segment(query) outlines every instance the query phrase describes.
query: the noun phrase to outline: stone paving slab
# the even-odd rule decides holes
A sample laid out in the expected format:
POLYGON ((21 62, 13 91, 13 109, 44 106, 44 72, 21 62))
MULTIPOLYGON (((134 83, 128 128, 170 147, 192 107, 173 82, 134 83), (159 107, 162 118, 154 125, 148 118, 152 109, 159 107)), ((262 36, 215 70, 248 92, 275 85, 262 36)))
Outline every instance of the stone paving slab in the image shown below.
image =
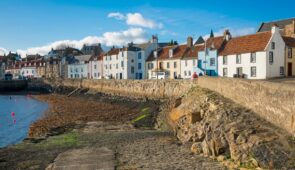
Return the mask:
POLYGON ((70 150, 66 152, 59 154, 57 158, 55 159, 54 163, 49 166, 46 170, 111 170, 115 169, 115 156, 113 151, 105 147, 101 147, 103 148, 89 148, 70 150))

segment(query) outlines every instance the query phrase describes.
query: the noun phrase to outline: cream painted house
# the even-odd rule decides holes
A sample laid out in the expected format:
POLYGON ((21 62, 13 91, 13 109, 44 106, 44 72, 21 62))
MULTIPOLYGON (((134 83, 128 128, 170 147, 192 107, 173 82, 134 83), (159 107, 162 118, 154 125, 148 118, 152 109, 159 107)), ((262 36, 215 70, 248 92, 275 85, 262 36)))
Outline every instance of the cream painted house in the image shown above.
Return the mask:
POLYGON ((284 60, 285 52, 285 43, 283 39, 277 26, 273 26, 271 31, 262 32, 254 34, 238 37, 233 38, 229 40, 221 51, 218 58, 218 72, 219 76, 226 77, 240 77, 250 79, 265 79, 277 77, 283 77, 285 73, 285 64, 284 60))

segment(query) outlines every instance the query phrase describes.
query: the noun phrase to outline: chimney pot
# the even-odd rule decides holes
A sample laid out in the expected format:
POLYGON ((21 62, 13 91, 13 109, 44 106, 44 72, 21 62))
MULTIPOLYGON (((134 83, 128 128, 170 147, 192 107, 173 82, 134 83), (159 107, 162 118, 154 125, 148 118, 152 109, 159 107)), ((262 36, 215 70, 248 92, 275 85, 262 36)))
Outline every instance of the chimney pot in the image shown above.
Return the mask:
POLYGON ((192 37, 188 37, 187 40, 187 46, 191 48, 193 45, 193 38, 192 37))

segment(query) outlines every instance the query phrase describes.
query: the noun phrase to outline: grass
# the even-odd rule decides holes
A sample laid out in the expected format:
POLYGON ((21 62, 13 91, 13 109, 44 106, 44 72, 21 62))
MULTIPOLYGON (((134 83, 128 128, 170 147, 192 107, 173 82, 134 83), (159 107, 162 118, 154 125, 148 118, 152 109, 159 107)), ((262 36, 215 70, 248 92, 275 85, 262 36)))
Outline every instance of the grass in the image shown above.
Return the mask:
POLYGON ((69 133, 53 137, 48 139, 47 141, 39 143, 38 145, 40 145, 42 147, 70 147, 79 145, 78 133, 71 132, 69 133))
POLYGON ((150 116, 150 108, 148 107, 144 108, 141 110, 140 116, 139 116, 131 121, 132 125, 133 124, 141 120, 142 120, 147 117, 150 116))

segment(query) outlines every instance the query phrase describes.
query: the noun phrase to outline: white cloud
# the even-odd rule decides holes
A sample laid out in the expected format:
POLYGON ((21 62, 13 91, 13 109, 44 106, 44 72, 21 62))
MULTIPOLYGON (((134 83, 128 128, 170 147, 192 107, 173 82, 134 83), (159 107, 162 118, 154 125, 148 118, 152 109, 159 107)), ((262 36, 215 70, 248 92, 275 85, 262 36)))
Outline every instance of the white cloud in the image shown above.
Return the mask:
POLYGON ((142 14, 138 13, 128 13, 127 15, 123 15, 123 14, 116 12, 118 13, 109 13, 108 16, 110 18, 114 18, 118 20, 125 20, 127 25, 134 26, 138 26, 146 28, 155 29, 161 29, 163 28, 163 24, 162 23, 158 23, 150 19, 148 19, 144 18, 142 14))
POLYGON ((7 50, 4 48, 0 47, 0 55, 8 54, 8 50, 7 50))
POLYGON ((68 46, 80 49, 85 44, 90 44, 101 43, 102 45, 111 46, 121 46, 131 42, 138 43, 142 43, 147 41, 148 40, 148 36, 146 32, 146 31, 141 28, 130 28, 130 29, 118 32, 108 32, 104 33, 101 37, 93 36, 89 36, 84 38, 80 40, 67 40, 57 41, 43 46, 37 47, 29 48, 25 50, 17 50, 17 52, 23 57, 27 55, 25 54, 38 54, 36 53, 43 55, 47 54, 52 48, 55 49, 62 46, 68 46))
POLYGON ((115 13, 110 13, 108 14, 108 18, 114 18, 118 20, 124 20, 125 18, 126 17, 122 14, 117 12, 115 13))

